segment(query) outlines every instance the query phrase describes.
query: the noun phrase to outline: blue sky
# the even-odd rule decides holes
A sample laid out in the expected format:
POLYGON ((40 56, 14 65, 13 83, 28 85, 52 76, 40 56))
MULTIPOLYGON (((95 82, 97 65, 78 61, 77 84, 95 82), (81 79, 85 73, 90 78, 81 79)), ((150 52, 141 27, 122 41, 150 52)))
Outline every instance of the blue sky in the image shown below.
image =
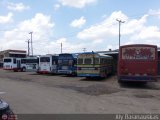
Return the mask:
POLYGON ((30 39, 30 34, 27 34, 31 31, 33 31, 33 45, 35 54, 45 54, 60 53, 60 43, 63 43, 63 52, 81 52, 85 47, 87 51, 95 51, 113 49, 118 49, 118 23, 115 19, 121 19, 125 21, 121 28, 121 45, 130 44, 135 44, 139 43, 144 44, 155 44, 160 46, 160 22, 159 24, 160 16, 160 0, 123 0, 69 0, 41 0, 43 1, 35 0, 0 0, 0 34, 1 36, 0 41, 1 41, 0 50, 11 49, 23 49, 27 50, 27 45, 26 40, 30 39))

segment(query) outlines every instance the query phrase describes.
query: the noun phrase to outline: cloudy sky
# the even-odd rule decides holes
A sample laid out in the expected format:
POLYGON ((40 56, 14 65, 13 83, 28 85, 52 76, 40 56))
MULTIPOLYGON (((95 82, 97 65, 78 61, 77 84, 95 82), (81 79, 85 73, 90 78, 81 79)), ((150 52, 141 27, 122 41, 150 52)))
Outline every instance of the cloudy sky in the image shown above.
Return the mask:
POLYGON ((28 33, 33 31, 33 48, 34 54, 45 54, 60 53, 60 47, 62 42, 63 46, 63 52, 82 52, 84 47, 88 51, 99 51, 118 48, 118 22, 115 20, 118 19, 126 22, 121 24, 121 45, 130 44, 152 44, 160 46, 160 0, 40 0, 0 0, 0 44, 0 50, 12 49, 16 49, 27 50, 27 41, 32 36, 28 33))

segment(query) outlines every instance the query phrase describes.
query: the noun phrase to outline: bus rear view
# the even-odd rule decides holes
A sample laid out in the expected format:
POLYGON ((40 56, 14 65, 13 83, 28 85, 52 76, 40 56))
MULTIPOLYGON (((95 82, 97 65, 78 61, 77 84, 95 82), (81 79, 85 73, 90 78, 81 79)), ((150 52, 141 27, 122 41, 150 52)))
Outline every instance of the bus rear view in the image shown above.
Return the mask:
POLYGON ((133 45, 129 45, 121 46, 119 50, 118 70, 118 80, 119 82, 126 81, 148 82, 149 81, 157 81, 157 69, 158 61, 157 46, 151 45, 140 44, 137 44, 133 45))

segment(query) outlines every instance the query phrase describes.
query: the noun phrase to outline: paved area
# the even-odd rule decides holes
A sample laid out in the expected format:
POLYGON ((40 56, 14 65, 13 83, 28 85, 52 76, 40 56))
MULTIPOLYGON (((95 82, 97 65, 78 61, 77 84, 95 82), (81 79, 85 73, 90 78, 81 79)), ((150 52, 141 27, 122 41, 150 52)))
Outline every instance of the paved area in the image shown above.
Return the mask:
POLYGON ((120 85, 117 83, 116 76, 111 76, 108 78, 101 80, 97 79, 91 80, 93 79, 87 79, 79 77, 71 77, 59 75, 39 75, 35 73, 29 72, 16 72, 0 70, 0 97, 8 102, 13 110, 17 114, 21 113, 28 114, 34 114, 66 113, 160 113, 160 82, 150 83, 143 85, 133 84, 128 84, 120 85))

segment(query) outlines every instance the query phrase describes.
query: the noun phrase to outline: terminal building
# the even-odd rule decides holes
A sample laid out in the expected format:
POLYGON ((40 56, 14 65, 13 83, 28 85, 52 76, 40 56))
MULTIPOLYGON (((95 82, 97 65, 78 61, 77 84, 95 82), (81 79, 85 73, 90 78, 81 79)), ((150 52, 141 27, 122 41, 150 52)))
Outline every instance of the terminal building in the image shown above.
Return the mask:
POLYGON ((27 56, 27 52, 24 50, 9 50, 11 49, 8 50, 0 51, 0 67, 3 67, 3 58, 6 57, 12 57, 21 58, 25 58, 27 56))

